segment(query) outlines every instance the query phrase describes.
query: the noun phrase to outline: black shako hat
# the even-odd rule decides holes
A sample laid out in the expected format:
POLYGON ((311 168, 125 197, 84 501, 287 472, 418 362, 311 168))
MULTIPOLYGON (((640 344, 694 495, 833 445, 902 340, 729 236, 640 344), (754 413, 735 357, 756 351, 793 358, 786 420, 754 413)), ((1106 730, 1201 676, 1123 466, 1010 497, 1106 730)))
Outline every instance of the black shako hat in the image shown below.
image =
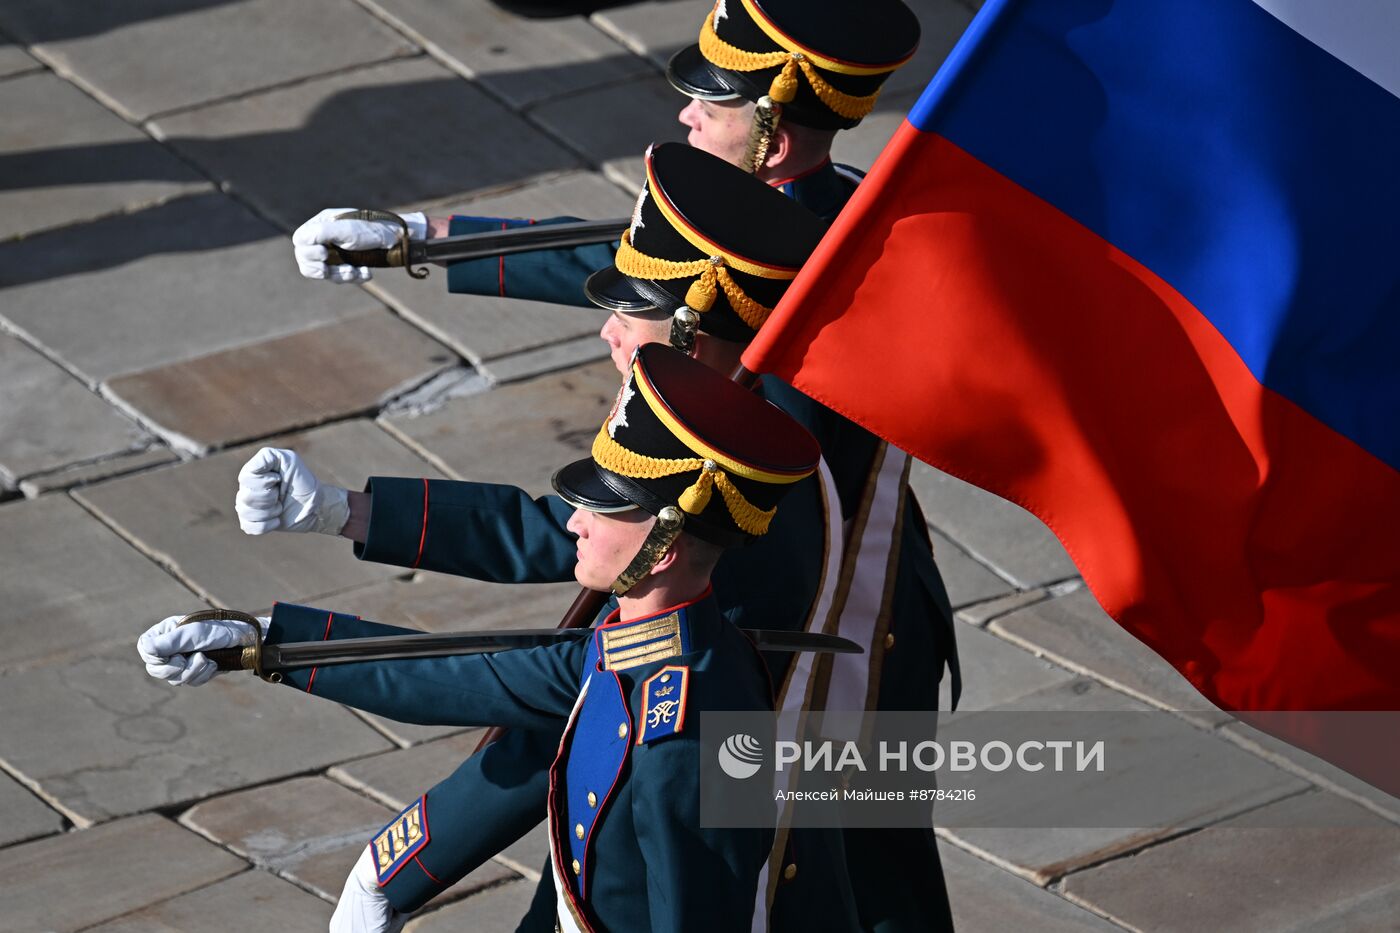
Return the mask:
POLYGON ((663 344, 646 344, 634 354, 630 372, 607 419, 593 442, 592 457, 569 464, 554 474, 553 487, 571 506, 592 511, 613 512, 639 507, 660 517, 667 508, 680 510, 684 531, 725 548, 742 544, 767 531, 782 496, 795 483, 814 473, 821 449, 809 432, 780 409, 700 362, 663 344))
MULTIPOLYGON (((771 186, 714 155, 678 142, 651 146, 646 155, 646 179, 635 208, 631 228, 623 235, 614 265, 594 273, 585 283, 585 292, 592 302, 610 310, 633 314, 656 311, 677 315, 677 321, 719 338, 746 344, 757 332, 827 229, 824 220, 771 186)), ((677 338, 677 325, 673 325, 673 344, 686 351, 691 348, 677 338)))
POLYGON ((667 75, 673 86, 690 97, 715 100, 739 97, 756 102, 766 96, 783 107, 783 119, 818 129, 852 128, 871 112, 883 82, 913 55, 920 37, 920 23, 901 0, 719 0, 703 22, 698 44, 678 50, 668 64, 667 75))

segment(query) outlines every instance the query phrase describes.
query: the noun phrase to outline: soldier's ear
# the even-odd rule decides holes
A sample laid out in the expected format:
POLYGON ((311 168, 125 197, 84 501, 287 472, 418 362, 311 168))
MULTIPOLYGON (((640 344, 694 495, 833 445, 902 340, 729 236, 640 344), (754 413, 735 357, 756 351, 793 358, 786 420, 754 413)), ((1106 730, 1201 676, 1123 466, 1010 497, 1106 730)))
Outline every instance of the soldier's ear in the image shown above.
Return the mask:
POLYGON ((658 574, 663 572, 675 565, 678 560, 678 546, 683 547, 678 538, 668 549, 664 555, 654 563, 649 572, 651 574, 658 574))
POLYGON ((771 138, 765 161, 765 166, 770 169, 779 169, 793 157, 794 137, 787 127, 780 123, 771 138))

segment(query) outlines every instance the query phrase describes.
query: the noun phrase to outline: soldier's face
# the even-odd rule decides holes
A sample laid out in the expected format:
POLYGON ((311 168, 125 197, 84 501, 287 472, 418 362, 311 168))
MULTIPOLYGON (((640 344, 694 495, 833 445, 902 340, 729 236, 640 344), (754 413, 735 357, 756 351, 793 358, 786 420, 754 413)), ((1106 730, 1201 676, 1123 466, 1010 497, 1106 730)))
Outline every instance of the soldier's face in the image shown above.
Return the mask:
POLYGON ((640 508, 624 512, 603 514, 578 509, 567 523, 567 529, 578 536, 575 573, 576 581, 586 588, 606 592, 639 551, 655 521, 655 517, 640 508))
POLYGON ((746 100, 720 101, 708 101, 693 99, 679 113, 679 121, 690 129, 687 140, 690 145, 710 153, 740 167, 745 154, 754 105, 746 100))
POLYGON ((668 318, 653 320, 634 315, 612 312, 600 331, 600 336, 609 346, 611 358, 620 374, 624 376, 629 374, 632 355, 637 347, 649 343, 668 343, 670 326, 668 318))

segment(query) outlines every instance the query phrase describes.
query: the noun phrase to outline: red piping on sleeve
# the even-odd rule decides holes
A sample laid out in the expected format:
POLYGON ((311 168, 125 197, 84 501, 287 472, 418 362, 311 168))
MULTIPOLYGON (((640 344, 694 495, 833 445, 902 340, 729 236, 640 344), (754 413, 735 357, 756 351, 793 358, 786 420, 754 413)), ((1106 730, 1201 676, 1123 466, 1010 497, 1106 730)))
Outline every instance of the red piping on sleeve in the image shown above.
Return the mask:
POLYGON ((429 879, 436 884, 442 886, 443 882, 431 873, 423 864, 418 855, 414 855, 413 860, 429 879))
POLYGON ((417 553, 411 569, 417 569, 422 559, 425 544, 428 521, 429 491, 429 483, 427 478, 423 478, 423 484, 424 488, 423 493, 423 519, 417 553))
MULTIPOLYGON (((334 617, 334 612, 329 612, 326 625, 323 634, 323 641, 329 639, 330 630, 334 617)), ((313 668, 307 683, 306 692, 311 693, 318 667, 313 668)))

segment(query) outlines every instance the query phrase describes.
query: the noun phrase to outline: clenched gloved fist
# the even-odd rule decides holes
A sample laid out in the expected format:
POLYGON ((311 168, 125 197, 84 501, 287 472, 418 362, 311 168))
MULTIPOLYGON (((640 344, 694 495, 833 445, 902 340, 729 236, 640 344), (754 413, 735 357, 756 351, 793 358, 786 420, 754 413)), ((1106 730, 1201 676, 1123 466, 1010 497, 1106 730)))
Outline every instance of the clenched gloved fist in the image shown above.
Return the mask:
MULTIPOLYGON (((231 620, 193 622, 183 626, 176 625, 183 616, 170 616, 152 626, 138 638, 137 648, 149 674, 174 686, 187 685, 196 686, 204 684, 221 672, 214 663, 201 652, 208 650, 250 645, 254 642, 253 632, 247 624, 231 620)), ((270 618, 258 617, 264 637, 270 625, 270 618)))
MULTIPOLYGON (((337 216, 353 209, 336 208, 322 211, 300 226, 293 234, 294 254, 301 274, 308 279, 323 279, 339 283, 355 283, 369 281, 372 277, 371 268, 341 264, 332 266, 326 264, 327 244, 344 249, 386 249, 397 243, 401 228, 396 224, 382 221, 334 220, 337 216)), ((411 240, 426 240, 428 225, 426 215, 420 211, 401 215, 407 224, 411 240)))
POLYGON ((347 879, 329 925, 330 933, 399 933, 408 918, 392 906, 379 886, 372 851, 365 847, 347 879))
POLYGON ((245 463, 239 474, 239 489, 234 503, 241 529, 249 535, 259 535, 276 530, 337 535, 343 529, 349 517, 348 492, 344 488, 321 483, 296 453, 290 450, 264 447, 245 463))

